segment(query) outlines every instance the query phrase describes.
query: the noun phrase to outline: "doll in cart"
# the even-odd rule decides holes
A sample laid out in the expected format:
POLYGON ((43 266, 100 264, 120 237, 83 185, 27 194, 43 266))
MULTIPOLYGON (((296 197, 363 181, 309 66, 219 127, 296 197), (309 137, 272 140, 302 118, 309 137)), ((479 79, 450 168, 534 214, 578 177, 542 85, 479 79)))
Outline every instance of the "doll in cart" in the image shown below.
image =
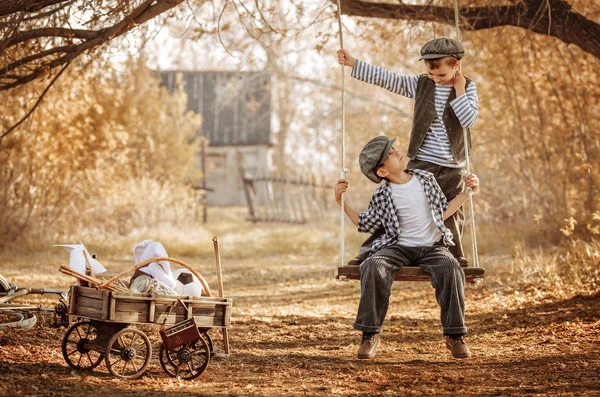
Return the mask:
MULTIPOLYGON (((166 260, 153 262, 146 266, 136 269, 129 282, 129 289, 134 292, 141 293, 147 293, 163 295, 196 296, 202 296, 203 292, 203 287, 197 278, 190 272, 186 269, 179 269, 172 271, 170 267, 170 263, 166 260)), ((152 258, 161 257, 168 257, 167 251, 161 243, 150 240, 145 240, 135 245, 133 250, 134 264, 135 265, 152 258)))

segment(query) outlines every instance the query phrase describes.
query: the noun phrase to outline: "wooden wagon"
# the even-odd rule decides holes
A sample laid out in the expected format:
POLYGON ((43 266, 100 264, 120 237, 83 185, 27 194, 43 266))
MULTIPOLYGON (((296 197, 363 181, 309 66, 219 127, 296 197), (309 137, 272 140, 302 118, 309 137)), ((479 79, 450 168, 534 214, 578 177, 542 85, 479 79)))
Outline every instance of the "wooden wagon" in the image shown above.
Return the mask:
POLYGON ((90 370, 96 367, 104 360, 108 371, 116 377, 130 379, 137 378, 145 372, 152 356, 152 348, 148 335, 134 325, 159 325, 162 342, 159 348, 159 360, 161 366, 169 376, 192 379, 202 374, 215 352, 209 332, 212 328, 219 328, 223 337, 223 356, 229 356, 229 343, 227 330, 230 325, 232 299, 223 297, 223 292, 217 242, 214 250, 217 258, 217 278, 219 285, 219 297, 213 297, 205 280, 202 276, 182 261, 172 258, 162 257, 149 259, 127 271, 133 271, 152 262, 165 260, 185 266, 198 278, 203 286, 207 296, 191 297, 164 295, 151 296, 122 290, 111 290, 106 288, 127 272, 122 273, 105 282, 92 287, 78 286, 71 287, 69 298, 68 313, 74 322, 65 333, 62 343, 62 353, 68 365, 76 370, 90 370))

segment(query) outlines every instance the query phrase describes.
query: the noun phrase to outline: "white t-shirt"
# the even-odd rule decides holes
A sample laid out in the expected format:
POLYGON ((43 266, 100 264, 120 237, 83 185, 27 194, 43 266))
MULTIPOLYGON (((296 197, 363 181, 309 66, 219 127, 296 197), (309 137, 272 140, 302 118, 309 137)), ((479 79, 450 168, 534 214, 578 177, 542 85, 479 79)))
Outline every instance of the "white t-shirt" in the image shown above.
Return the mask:
POLYGON ((443 236, 434 221, 430 206, 421 184, 417 177, 413 176, 411 180, 404 184, 398 184, 390 183, 392 194, 396 208, 400 225, 399 238, 396 244, 406 246, 430 246, 437 242, 443 236))

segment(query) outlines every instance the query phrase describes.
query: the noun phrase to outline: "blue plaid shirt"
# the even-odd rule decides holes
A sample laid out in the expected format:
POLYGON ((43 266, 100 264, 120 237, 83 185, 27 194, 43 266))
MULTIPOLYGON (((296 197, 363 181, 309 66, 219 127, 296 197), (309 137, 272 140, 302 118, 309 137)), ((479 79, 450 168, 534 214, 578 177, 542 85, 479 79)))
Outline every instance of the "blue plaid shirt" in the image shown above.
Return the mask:
MULTIPOLYGON (((359 232, 367 232, 374 233, 378 229, 383 228, 385 232, 382 236, 376 239, 373 243, 371 251, 373 253, 381 248, 394 245, 398 241, 400 233, 400 225, 395 204, 392 195, 390 184, 387 182, 377 188, 372 197, 367 210, 359 214, 358 229, 359 232)), ((444 226, 443 212, 448 208, 448 203, 446 198, 438 184, 433 174, 427 171, 415 169, 410 171, 419 179, 429 203, 434 222, 442 234, 445 245, 455 245, 452 241, 453 236, 450 230, 444 226)))

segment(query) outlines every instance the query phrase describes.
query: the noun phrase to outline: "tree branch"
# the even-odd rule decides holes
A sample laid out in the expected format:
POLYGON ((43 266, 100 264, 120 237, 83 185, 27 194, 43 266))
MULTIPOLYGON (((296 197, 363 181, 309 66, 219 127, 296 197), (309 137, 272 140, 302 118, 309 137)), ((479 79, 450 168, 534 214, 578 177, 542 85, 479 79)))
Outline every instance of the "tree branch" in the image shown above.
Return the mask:
MULTIPOLYGON (((0 92, 29 82, 48 73, 48 70, 64 65, 87 51, 95 48, 133 29, 137 26, 180 4, 184 0, 146 0, 122 20, 111 27, 95 31, 89 31, 81 30, 77 31, 78 38, 85 39, 82 43, 53 48, 18 60, 9 65, 0 68, 0 92), (10 82, 5 81, 10 78, 6 73, 10 72, 19 66, 24 66, 33 61, 37 61, 57 52, 64 52, 66 55, 38 65, 34 69, 15 78, 16 72, 11 74, 10 82)), ((52 36, 67 34, 68 30, 45 29, 52 36)), ((35 38, 42 37, 39 30, 23 33, 23 35, 34 33, 35 38)))
POLYGON ((5 49, 26 41, 31 40, 36 38, 51 37, 78 38, 76 39, 91 39, 98 31, 61 28, 42 28, 28 31, 23 31, 12 37, 5 43, 5 49))
POLYGON ((71 0, 21 0, 17 1, 11 0, 0 0, 0 17, 20 12, 24 12, 31 13, 36 12, 40 10, 49 6, 69 1, 71 0))
MULTIPOLYGON (((512 5, 498 6, 461 7, 461 29, 469 31, 483 30, 501 26, 510 26, 527 29, 534 32, 558 38, 567 44, 574 44, 595 57, 600 59, 600 25, 577 12, 564 0, 523 0, 512 5)), ((400 3, 374 3, 362 0, 343 0, 341 12, 346 15, 402 20, 435 22, 450 25, 454 25, 454 12, 452 7, 448 7, 424 5, 412 5, 400 3)))
POLYGON ((1 145, 2 139, 12 132, 26 120, 29 118, 34 111, 39 105, 46 94, 49 90, 68 67, 70 65, 70 61, 63 66, 63 67, 54 77, 38 98, 35 104, 28 112, 24 117, 0 135, 0 147, 1 145))

